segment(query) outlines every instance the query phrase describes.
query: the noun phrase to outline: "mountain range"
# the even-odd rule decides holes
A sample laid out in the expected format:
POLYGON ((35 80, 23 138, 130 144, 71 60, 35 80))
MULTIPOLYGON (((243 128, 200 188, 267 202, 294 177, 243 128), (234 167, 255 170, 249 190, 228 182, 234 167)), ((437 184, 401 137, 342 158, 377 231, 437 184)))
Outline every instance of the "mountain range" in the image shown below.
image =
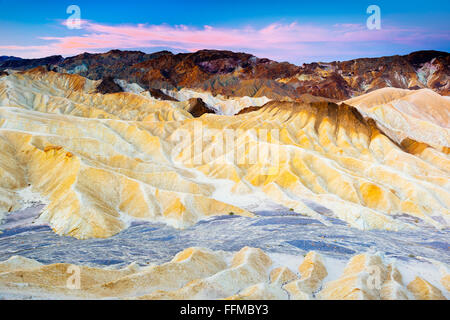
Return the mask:
POLYGON ((214 95, 232 96, 267 97, 271 99, 281 99, 287 97, 295 100, 301 98, 304 93, 337 100, 343 100, 386 87, 390 87, 414 90, 424 88, 428 88, 442 95, 450 95, 449 72, 450 53, 433 51, 420 51, 402 56, 391 56, 376 58, 364 58, 347 61, 321 62, 305 64, 298 66, 285 62, 278 62, 244 53, 237 53, 229 51, 203 50, 192 53, 175 54, 165 51, 149 54, 138 51, 128 51, 112 50, 106 53, 94 54, 86 53, 71 57, 53 56, 40 59, 22 59, 14 57, 0 57, 0 72, 9 69, 26 70, 45 65, 50 70, 75 74, 94 80, 106 79, 111 77, 140 85, 143 89, 165 89, 170 90, 184 88, 207 91, 214 95))

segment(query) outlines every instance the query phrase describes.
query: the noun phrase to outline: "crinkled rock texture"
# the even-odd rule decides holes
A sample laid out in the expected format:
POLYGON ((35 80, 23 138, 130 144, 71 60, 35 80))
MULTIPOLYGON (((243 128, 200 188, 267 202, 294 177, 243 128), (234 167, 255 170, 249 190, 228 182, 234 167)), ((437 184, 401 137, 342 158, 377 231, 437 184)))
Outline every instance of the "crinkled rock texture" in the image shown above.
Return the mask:
MULTIPOLYGON (((222 215, 255 217, 256 208, 274 205, 294 215, 309 216, 327 229, 334 220, 345 227, 376 232, 415 231, 419 228, 432 228, 442 232, 449 228, 450 116, 448 53, 428 51, 399 56, 297 66, 254 57, 248 54, 209 50, 177 55, 161 52, 149 55, 139 52, 113 50, 104 54, 85 54, 70 58, 54 57, 27 60, 4 56, 0 62, 0 225, 7 216, 38 202, 43 206, 38 223, 49 225, 56 234, 80 239, 109 238, 128 228, 134 222, 163 223, 178 229, 187 228, 209 217, 222 215)), ((12 298, 231 299, 395 299, 435 300, 448 298, 450 284, 449 267, 434 260, 440 271, 433 274, 420 268, 407 271, 393 259, 371 251, 353 255, 339 271, 331 259, 314 250, 296 258, 295 269, 258 248, 245 247, 234 253, 192 247, 180 252, 169 262, 142 266, 135 263, 120 269, 61 263, 47 264, 16 255, 0 264, 0 295, 12 298)))
POLYGON ((199 300, 212 299, 244 300, 265 299, 286 299, 303 300, 307 299, 376 300, 447 300, 442 291, 426 280, 418 276, 408 284, 403 283, 402 275, 393 263, 387 263, 380 254, 359 254, 349 260, 342 274, 336 280, 328 277, 327 268, 333 268, 333 263, 327 263, 319 253, 311 251, 304 257, 298 257, 299 271, 291 270, 275 261, 261 249, 245 247, 234 254, 194 247, 178 253, 171 261, 158 265, 139 266, 134 263, 123 269, 97 268, 60 263, 44 265, 36 261, 16 256, 0 263, 0 294, 18 298, 25 297, 36 299, 68 298, 73 299, 174 299, 178 300, 193 299, 199 300))
POLYGON ((278 62, 244 53, 214 50, 201 50, 196 52, 175 54, 165 51, 148 54, 138 51, 128 51, 112 50, 106 53, 94 54, 84 53, 76 56, 65 58, 56 56, 39 59, 25 59, 6 57, 0 63, 0 71, 8 69, 25 70, 44 65, 52 70, 80 75, 93 80, 100 80, 106 77, 112 77, 137 84, 146 89, 166 89, 173 90, 188 88, 223 96, 254 97, 264 97, 277 100, 287 97, 295 100, 306 94, 334 99, 343 100, 382 88, 391 87, 414 90, 424 88, 430 89, 442 95, 449 95, 450 85, 449 78, 450 74, 449 63, 450 56, 447 52, 433 51, 418 51, 407 55, 357 59, 348 61, 320 62, 309 63, 298 66, 285 62, 278 62))
POLYGON ((178 228, 187 227, 208 216, 233 214, 249 216, 254 215, 245 209, 250 202, 268 201, 286 207, 299 214, 313 217, 327 224, 322 217, 324 207, 335 217, 356 228, 363 229, 399 230, 415 226, 395 217, 405 214, 440 229, 448 227, 450 199, 448 186, 450 166, 448 155, 448 100, 429 90, 409 91, 398 89, 383 89, 341 104, 324 101, 314 102, 272 101, 255 111, 233 116, 191 114, 193 107, 192 100, 172 101, 155 99, 146 91, 139 93, 125 92, 102 94, 97 92, 102 82, 89 80, 78 75, 63 74, 39 68, 30 71, 16 72, 0 79, 0 217, 22 207, 21 190, 28 188, 46 200, 47 206, 39 219, 48 223, 56 233, 81 239, 109 237, 125 229, 133 219, 163 222, 178 228))

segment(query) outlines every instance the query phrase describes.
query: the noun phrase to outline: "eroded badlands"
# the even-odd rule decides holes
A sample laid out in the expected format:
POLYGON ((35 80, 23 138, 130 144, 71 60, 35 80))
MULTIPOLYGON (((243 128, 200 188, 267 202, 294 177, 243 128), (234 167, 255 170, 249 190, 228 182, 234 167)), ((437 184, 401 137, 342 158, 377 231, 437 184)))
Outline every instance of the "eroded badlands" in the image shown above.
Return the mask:
POLYGON ((60 74, 39 69, 16 73, 0 78, 0 161, 1 165, 0 186, 2 216, 22 207, 21 190, 27 188, 40 195, 47 205, 41 217, 60 235, 68 235, 81 239, 112 236, 125 228, 132 219, 162 221, 178 228, 186 227, 207 216, 232 214, 252 216, 245 208, 252 202, 264 200, 290 208, 297 213, 321 219, 321 215, 310 203, 316 203, 331 210, 334 216, 357 228, 397 230, 415 227, 395 219, 396 215, 407 214, 438 228, 448 227, 450 198, 448 188, 450 165, 448 155, 448 100, 428 91, 416 91, 413 96, 400 89, 383 89, 354 100, 346 101, 361 109, 364 116, 347 104, 337 105, 329 102, 303 103, 271 101, 256 111, 235 116, 223 116, 208 114, 195 118, 185 110, 187 102, 160 101, 147 94, 121 93, 103 95, 95 92, 97 82, 75 75, 60 74), (385 134, 379 127, 394 127, 398 118, 385 111, 389 108, 405 116, 396 129, 405 138, 398 142, 399 134, 385 134), (232 149, 226 148, 225 134, 226 130, 238 133, 232 149), (198 136, 195 131, 199 128, 211 136, 198 136), (425 104, 428 117, 419 115, 425 104), (399 108, 408 102, 416 107, 399 108), (422 127, 418 131, 403 124, 422 127), (260 154, 262 148, 271 156, 260 154))
POLYGON ((416 274, 406 283, 399 269, 380 254, 359 254, 352 257, 338 274, 328 275, 335 265, 315 251, 310 251, 303 257, 295 257, 297 269, 291 269, 275 261, 261 249, 246 247, 233 254, 225 252, 193 247, 180 252, 169 262, 159 265, 140 266, 133 264, 121 269, 97 268, 59 263, 44 265, 34 260, 16 256, 0 263, 0 293, 6 292, 6 296, 18 298, 26 296, 43 299, 106 299, 110 298, 131 299, 218 299, 241 300, 282 299, 303 300, 307 299, 336 300, 358 300, 362 299, 375 300, 447 300, 442 290, 448 294, 449 284, 447 271, 443 272, 441 280, 436 286, 416 274))

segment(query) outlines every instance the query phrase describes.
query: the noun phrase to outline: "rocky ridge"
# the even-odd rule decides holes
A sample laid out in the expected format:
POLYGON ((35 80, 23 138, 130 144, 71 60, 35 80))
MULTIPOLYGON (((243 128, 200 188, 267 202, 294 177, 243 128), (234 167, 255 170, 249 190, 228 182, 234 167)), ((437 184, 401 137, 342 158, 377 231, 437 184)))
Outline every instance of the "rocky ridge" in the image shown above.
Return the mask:
POLYGON ((353 256, 346 264, 340 275, 329 276, 328 272, 334 271, 335 265, 316 251, 311 251, 303 257, 295 257, 297 269, 291 269, 285 266, 282 261, 275 261, 261 249, 246 247, 235 253, 229 253, 194 247, 183 250, 174 256, 171 261, 158 265, 141 266, 133 264, 121 269, 99 268, 61 263, 47 265, 15 255, 6 261, 0 262, 0 292, 12 297, 27 297, 43 299, 113 299, 179 300, 190 299, 265 300, 269 299, 288 300, 416 300, 446 300, 450 289, 444 277, 434 285, 418 275, 413 275, 413 280, 406 282, 395 261, 390 261, 378 253, 364 253, 353 256))
POLYGON ((449 77, 450 73, 449 64, 450 55, 446 52, 430 51, 419 51, 407 55, 357 59, 348 61, 320 62, 297 66, 284 62, 278 62, 244 53, 237 53, 229 51, 201 50, 197 52, 176 54, 166 51, 149 54, 137 51, 127 51, 114 50, 100 54, 86 53, 64 59, 58 56, 39 59, 25 59, 0 61, 0 70, 11 69, 25 70, 41 65, 47 65, 55 71, 79 74, 93 80, 99 80, 110 76, 140 85, 145 89, 159 89, 176 90, 187 88, 202 92, 208 92, 213 95, 232 96, 266 97, 270 99, 297 98, 305 93, 328 98, 343 100, 386 87, 392 87, 406 89, 415 89, 428 88, 442 95, 448 95, 450 90, 449 77))

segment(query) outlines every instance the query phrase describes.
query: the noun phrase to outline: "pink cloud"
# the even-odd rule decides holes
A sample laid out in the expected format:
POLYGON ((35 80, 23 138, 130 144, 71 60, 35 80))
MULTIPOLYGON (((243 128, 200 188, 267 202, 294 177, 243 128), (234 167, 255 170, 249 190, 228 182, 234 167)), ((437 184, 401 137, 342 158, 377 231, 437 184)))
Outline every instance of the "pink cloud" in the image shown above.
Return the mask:
POLYGON ((108 25, 82 20, 84 34, 76 36, 52 37, 48 36, 38 38, 50 42, 44 45, 22 46, 0 46, 0 49, 21 51, 23 56, 43 56, 52 54, 71 55, 87 51, 98 52, 113 48, 121 49, 166 47, 186 51, 194 51, 198 49, 214 49, 245 50, 254 54, 276 59, 282 59, 308 50, 308 54, 313 54, 322 47, 313 44, 328 43, 330 48, 339 44, 365 42, 374 42, 383 41, 402 44, 410 44, 433 37, 438 40, 450 40, 450 35, 445 33, 429 35, 424 30, 409 28, 385 27, 380 30, 368 30, 364 24, 338 24, 331 26, 309 25, 301 25, 295 22, 287 24, 279 23, 273 23, 260 28, 256 28, 249 26, 240 28, 204 26, 200 28, 181 25, 174 26, 166 25, 147 25, 143 24, 131 25, 108 25))

